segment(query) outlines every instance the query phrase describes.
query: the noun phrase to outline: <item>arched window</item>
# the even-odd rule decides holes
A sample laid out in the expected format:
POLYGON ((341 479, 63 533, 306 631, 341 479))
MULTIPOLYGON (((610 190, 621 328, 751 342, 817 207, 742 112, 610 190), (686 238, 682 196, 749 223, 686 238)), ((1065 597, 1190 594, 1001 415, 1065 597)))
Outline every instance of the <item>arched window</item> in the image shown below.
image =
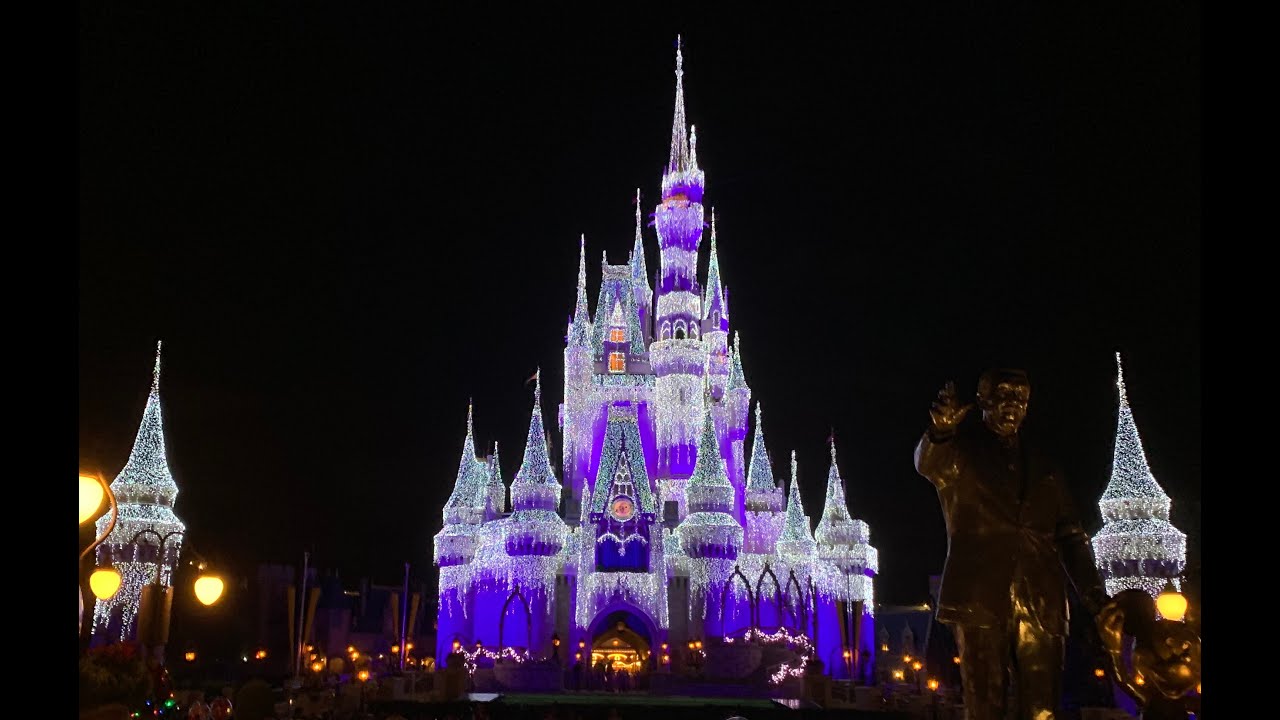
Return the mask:
POLYGON ((696 323, 691 323, 689 326, 689 337, 692 339, 697 339, 698 335, 698 327, 696 323))
POLYGON ((686 327, 685 322, 682 318, 674 323, 674 339, 684 339, 686 336, 686 327))
POLYGON ((719 310, 712 311, 711 321, 712 320, 713 327, 718 328, 720 324, 719 310))
POLYGON ((660 340, 665 340, 670 339, 671 335, 671 326, 670 322, 664 321, 661 325, 660 340))

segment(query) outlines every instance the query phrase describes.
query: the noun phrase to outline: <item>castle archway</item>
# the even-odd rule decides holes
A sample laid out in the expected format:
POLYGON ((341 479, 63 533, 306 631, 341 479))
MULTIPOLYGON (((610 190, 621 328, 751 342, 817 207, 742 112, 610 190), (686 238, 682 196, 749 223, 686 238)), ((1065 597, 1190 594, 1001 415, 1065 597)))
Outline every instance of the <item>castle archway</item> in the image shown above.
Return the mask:
POLYGON ((650 665, 652 653, 658 640, 657 628, 644 612, 628 604, 614 604, 602 610, 587 630, 591 645, 591 666, 594 667, 602 663, 618 671, 632 673, 645 671, 650 665))

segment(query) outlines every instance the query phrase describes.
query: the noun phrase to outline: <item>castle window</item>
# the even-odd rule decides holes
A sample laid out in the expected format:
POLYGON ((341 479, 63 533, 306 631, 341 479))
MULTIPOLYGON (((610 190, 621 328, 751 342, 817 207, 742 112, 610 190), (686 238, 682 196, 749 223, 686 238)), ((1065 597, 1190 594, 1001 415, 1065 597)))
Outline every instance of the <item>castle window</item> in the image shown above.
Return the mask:
POLYGON ((674 325, 674 335, 675 339, 684 339, 686 335, 686 331, 685 322, 682 320, 677 320, 674 325))
POLYGON ((616 327, 610 329, 610 334, 609 341, 615 343, 619 343, 626 342, 625 329, 616 327))
POLYGON ((698 328, 696 323, 691 323, 689 327, 689 337, 692 339, 697 339, 698 335, 698 328))
POLYGON ((661 326, 661 330, 660 337, 661 340, 668 340, 671 336, 671 326, 669 322, 663 322, 661 326))
POLYGON ((612 373, 621 373, 625 372, 625 354, 621 352, 613 352, 609 354, 609 371, 612 373))

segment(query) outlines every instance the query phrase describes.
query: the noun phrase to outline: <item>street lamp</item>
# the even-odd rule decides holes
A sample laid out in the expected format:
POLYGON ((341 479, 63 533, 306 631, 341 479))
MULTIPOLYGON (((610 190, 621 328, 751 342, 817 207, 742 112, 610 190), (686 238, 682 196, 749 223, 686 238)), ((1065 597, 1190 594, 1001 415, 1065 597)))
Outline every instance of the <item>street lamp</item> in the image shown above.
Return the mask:
MULTIPOLYGON (((79 556, 80 563, 100 545, 104 542, 114 529, 118 516, 118 509, 114 493, 99 474, 79 473, 79 525, 94 519, 105 495, 109 501, 110 509, 110 519, 106 528, 79 556)), ((121 577, 114 568, 96 568, 90 577, 90 589, 98 599, 105 600, 114 596, 121 584, 121 577)), ((78 585, 79 613, 78 631, 83 634, 84 604, 83 589, 78 585)))
MULTIPOLYGON (((129 542, 136 550, 138 541, 144 535, 154 535, 158 542, 155 579, 153 583, 142 587, 138 610, 138 638, 145 647, 157 647, 157 653, 162 662, 163 646, 167 643, 174 588, 162 585, 162 568, 164 560, 164 547, 169 539, 176 536, 186 536, 183 530, 175 530, 163 535, 149 526, 138 531, 129 542)), ((215 603, 222 595, 224 584, 220 577, 203 574, 206 564, 201 557, 197 565, 201 575, 193 585, 197 599, 206 606, 215 603)), ((192 548, 191 552, 200 558, 199 553, 192 548)))

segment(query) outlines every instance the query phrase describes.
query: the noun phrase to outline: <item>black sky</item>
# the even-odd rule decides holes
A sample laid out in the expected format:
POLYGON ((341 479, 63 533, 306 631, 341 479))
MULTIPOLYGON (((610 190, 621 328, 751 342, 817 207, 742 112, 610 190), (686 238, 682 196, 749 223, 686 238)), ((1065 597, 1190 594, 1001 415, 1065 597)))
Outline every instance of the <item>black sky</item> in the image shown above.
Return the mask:
MULTIPOLYGON (((82 7, 80 21, 80 175, 79 464, 113 477, 125 463, 144 405, 156 338, 166 341, 162 391, 170 466, 181 489, 177 507, 196 547, 233 565, 298 561, 306 549, 319 565, 395 583, 405 560, 424 573, 458 462, 468 396, 474 396, 478 441, 500 441, 508 481, 519 465, 532 394, 524 382, 540 364, 547 398, 560 398, 564 328, 573 305, 579 233, 586 233, 593 303, 602 250, 621 263, 631 246, 635 187, 651 213, 670 138, 675 34, 684 33, 687 107, 718 223, 721 268, 754 399, 763 401, 768 446, 781 476, 795 447, 808 513, 818 516, 827 468, 825 440, 834 427, 853 515, 868 521, 883 564, 877 593, 884 602, 920 601, 946 552, 936 494, 913 470, 910 457, 934 393, 950 377, 968 393, 989 364, 1026 366, 1034 389, 1028 429, 1052 445, 1065 467, 1090 530, 1099 526, 1096 501, 1109 475, 1115 418, 1113 350, 1125 352, 1131 400, 1151 463, 1198 558, 1200 502, 1200 39, 1198 11, 1177 5, 956 12, 810 12, 800 19, 691 10, 676 21, 639 6, 620 16, 409 13, 298 2, 82 7)), ((648 265, 658 266, 656 236, 646 229, 648 265)))

